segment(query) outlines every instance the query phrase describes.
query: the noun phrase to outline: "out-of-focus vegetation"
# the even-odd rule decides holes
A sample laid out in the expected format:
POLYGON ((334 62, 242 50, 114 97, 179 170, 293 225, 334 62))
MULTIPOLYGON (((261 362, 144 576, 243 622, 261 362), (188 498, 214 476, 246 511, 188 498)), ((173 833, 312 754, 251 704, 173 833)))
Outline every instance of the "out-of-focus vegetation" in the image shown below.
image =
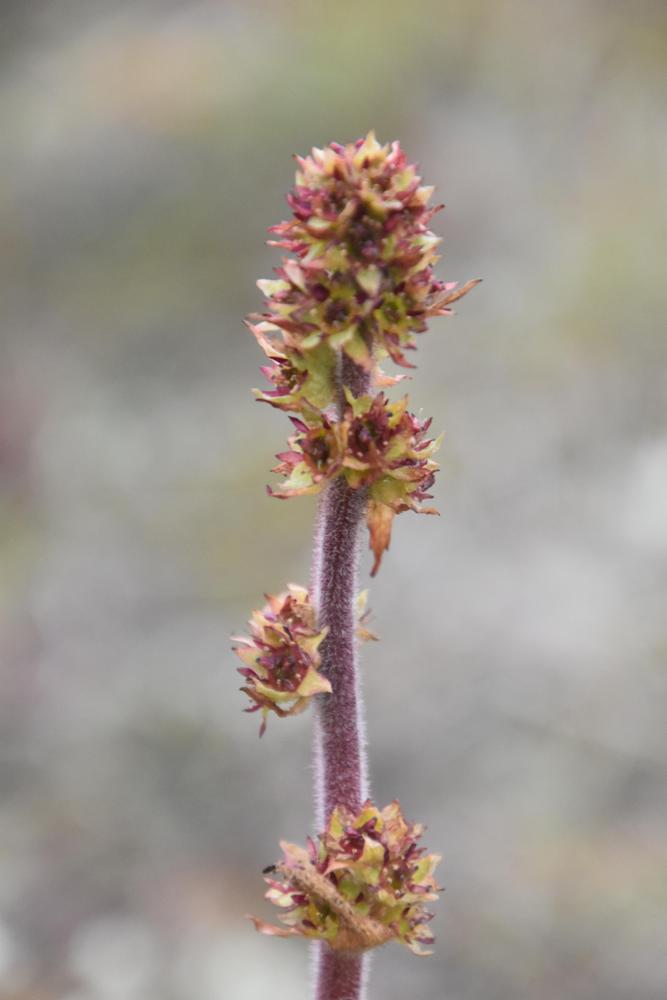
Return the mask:
POLYGON ((421 340, 418 399, 447 432, 437 499, 441 520, 401 517, 371 598, 381 643, 364 652, 374 794, 380 805, 398 796, 408 817, 428 822, 428 846, 444 853, 437 954, 423 965, 387 948, 375 961, 371 998, 662 1000, 667 989, 665 954, 664 702, 667 649, 667 350, 665 338, 667 8, 662 1, 384 0, 305 2, 14 2, 0 9, 0 761, 0 996, 5 1000, 242 1000, 307 1000, 306 957, 298 943, 258 940, 241 914, 262 911, 260 868, 274 859, 279 837, 301 842, 310 824, 309 718, 290 719, 259 742, 244 707, 228 639, 266 592, 307 576, 312 503, 274 503, 263 493, 272 457, 287 433, 286 419, 251 401, 261 359, 240 318, 261 304, 254 282, 279 261, 263 244, 265 227, 285 216, 292 153, 375 129, 382 140, 398 137, 449 206, 434 225, 445 237, 441 274, 449 280, 483 275, 485 284, 421 340))

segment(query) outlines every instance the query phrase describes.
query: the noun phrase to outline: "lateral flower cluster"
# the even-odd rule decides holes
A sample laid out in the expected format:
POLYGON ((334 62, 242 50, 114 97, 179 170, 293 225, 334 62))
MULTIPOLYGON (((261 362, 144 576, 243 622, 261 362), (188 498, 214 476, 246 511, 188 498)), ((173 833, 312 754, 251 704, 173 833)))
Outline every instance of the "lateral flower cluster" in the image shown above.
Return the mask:
POLYGON ((262 713, 260 736, 265 732, 269 712, 273 712, 280 718, 299 713, 305 709, 314 695, 331 692, 331 683, 319 672, 320 662, 319 648, 327 633, 327 628, 319 630, 316 625, 315 613, 307 589, 290 583, 286 591, 277 595, 266 595, 267 603, 263 609, 253 611, 249 624, 250 637, 240 636, 232 637, 239 646, 234 650, 245 665, 238 670, 246 681, 241 690, 251 699, 251 706, 245 711, 262 713))
MULTIPOLYGON (((234 650, 244 665, 238 670, 246 682, 241 689, 252 702, 246 711, 251 713, 261 711, 260 737, 265 733, 269 713, 273 712, 281 718, 300 713, 306 708, 314 695, 331 693, 331 683, 320 672, 321 659, 319 648, 328 631, 326 627, 320 630, 316 626, 315 611, 306 588, 290 582, 287 590, 277 595, 266 594, 267 605, 253 612, 248 624, 250 636, 232 636, 232 641, 238 644, 234 650)), ((377 636, 368 627, 369 611, 367 607, 368 590, 359 594, 356 601, 357 621, 356 636, 361 641, 377 640, 377 636)))
POLYGON ((300 936, 325 940, 333 950, 366 950, 393 940, 398 940, 420 956, 430 954, 423 946, 434 942, 428 924, 432 916, 424 904, 436 899, 439 889, 433 874, 440 856, 426 853, 418 844, 423 832, 423 826, 406 822, 397 801, 380 810, 367 800, 356 815, 340 806, 334 809, 324 832, 319 835, 317 844, 309 839, 307 848, 281 842, 284 858, 265 879, 270 887, 265 897, 282 910, 281 919, 285 926, 275 926, 253 917, 256 928, 262 933, 284 937, 300 936))
POLYGON ((408 411, 408 397, 391 403, 382 392, 375 396, 354 397, 348 390, 342 418, 336 421, 314 408, 305 409, 301 417, 291 417, 297 432, 289 438, 290 450, 278 454, 281 463, 272 470, 287 477, 279 489, 269 489, 271 495, 281 498, 317 493, 327 481, 341 474, 352 489, 368 488, 367 520, 375 561, 371 575, 377 572, 384 552, 389 546, 392 520, 395 514, 405 510, 437 515, 435 508, 421 506, 421 501, 432 498, 428 491, 433 483, 438 466, 431 458, 442 440, 426 438, 431 420, 422 421, 408 411))

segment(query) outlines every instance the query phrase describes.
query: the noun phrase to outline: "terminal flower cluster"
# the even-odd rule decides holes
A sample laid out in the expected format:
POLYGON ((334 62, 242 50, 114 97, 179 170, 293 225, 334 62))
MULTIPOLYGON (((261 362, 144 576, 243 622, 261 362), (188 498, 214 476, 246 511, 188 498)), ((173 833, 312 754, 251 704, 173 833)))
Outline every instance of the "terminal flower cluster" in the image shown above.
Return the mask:
POLYGON ((434 941, 428 924, 432 916, 424 904, 437 898, 439 889, 433 874, 440 857, 426 852, 418 843, 423 832, 421 825, 406 822, 397 801, 379 811, 369 800, 355 814, 341 807, 334 809, 324 832, 319 835, 317 844, 310 839, 306 848, 283 842, 284 859, 265 877, 270 888, 265 897, 282 910, 282 928, 253 918, 258 930, 267 934, 281 936, 300 936, 325 940, 333 950, 366 950, 393 940, 406 944, 417 956, 431 953, 423 948, 434 941))
MULTIPOLYGON (((412 367, 404 353, 415 348, 415 334, 426 331, 428 317, 451 313, 451 304, 467 292, 475 281, 459 289, 436 278, 433 270, 440 241, 428 228, 431 219, 443 206, 428 206, 434 188, 422 185, 416 166, 409 164, 398 142, 382 146, 372 134, 346 147, 333 142, 327 149, 314 149, 310 157, 297 157, 296 184, 288 199, 294 217, 270 229, 279 238, 272 242, 295 256, 284 259, 275 279, 265 279, 257 283, 268 299, 266 312, 257 318, 263 323, 260 335, 279 328, 288 353, 309 371, 308 352, 318 351, 318 358, 331 357, 330 352, 342 349, 354 362, 370 370, 374 359, 389 355, 399 366, 412 367)), ((308 387, 303 387, 304 396, 309 399, 308 387)))
POLYGON ((298 160, 296 186, 288 198, 294 217, 269 230, 279 237, 273 244, 289 251, 274 279, 257 282, 269 301, 265 312, 251 316, 247 324, 270 362, 262 369, 271 387, 255 391, 258 399, 291 414, 296 431, 275 470, 287 478, 281 487, 268 490, 273 497, 284 498, 318 492, 327 481, 341 473, 353 489, 368 488, 367 520, 376 573, 390 541, 393 517, 404 510, 437 514, 433 508, 422 507, 438 467, 430 458, 440 442, 423 439, 430 421, 422 422, 407 412, 407 400, 391 404, 381 392, 355 399, 348 387, 339 385, 341 353, 368 372, 371 390, 392 386, 402 377, 383 374, 378 364, 387 356, 403 367, 410 367, 404 352, 415 348, 415 334, 425 331, 427 317, 451 313, 451 304, 474 286, 475 280, 459 289, 436 278, 433 271, 439 239, 427 227, 438 207, 427 207, 433 188, 422 185, 416 167, 408 163, 398 143, 382 146, 372 134, 345 147, 335 143, 298 160))

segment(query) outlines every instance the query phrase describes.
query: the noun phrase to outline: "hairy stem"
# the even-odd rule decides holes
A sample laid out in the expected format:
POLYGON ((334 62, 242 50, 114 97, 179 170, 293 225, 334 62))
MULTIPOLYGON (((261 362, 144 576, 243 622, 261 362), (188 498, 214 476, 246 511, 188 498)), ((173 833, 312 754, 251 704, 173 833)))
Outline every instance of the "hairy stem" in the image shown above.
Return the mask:
MULTIPOLYGON (((312 589, 320 627, 328 625, 329 631, 322 647, 322 672, 331 682, 332 694, 317 699, 315 726, 315 806, 317 831, 324 828, 334 807, 340 804, 355 812, 369 795, 364 746, 363 719, 358 667, 356 631, 356 598, 358 590, 359 529, 367 501, 365 490, 352 490, 340 475, 329 484, 322 496, 318 512, 312 576, 312 589)), ((323 942, 320 946, 317 973, 316 1000, 362 1000, 363 957, 355 953, 332 950, 323 942)), ((369 374, 343 356, 338 375, 339 416, 343 407, 343 386, 349 387, 355 396, 363 395, 369 389, 369 374)))
POLYGON ((316 1000, 355 1000, 362 997, 364 982, 363 956, 352 952, 334 951, 321 942, 318 966, 318 975, 316 1000))
POLYGON ((323 644, 321 672, 331 681, 332 693, 318 699, 315 723, 315 746, 316 768, 315 781, 316 821, 320 830, 325 826, 334 807, 342 805, 356 812, 368 793, 363 741, 355 630, 359 525, 365 508, 363 491, 352 491, 341 476, 330 484, 322 501, 320 512, 320 564, 321 570, 318 607, 320 626, 329 626, 329 632, 323 644))

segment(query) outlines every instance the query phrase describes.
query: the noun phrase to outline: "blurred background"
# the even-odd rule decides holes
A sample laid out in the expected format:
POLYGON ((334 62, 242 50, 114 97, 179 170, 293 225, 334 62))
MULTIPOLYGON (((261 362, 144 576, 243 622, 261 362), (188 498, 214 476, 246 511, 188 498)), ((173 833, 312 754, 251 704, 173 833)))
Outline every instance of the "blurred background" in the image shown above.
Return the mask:
POLYGON ((267 591, 307 578, 313 505, 309 498, 276 504, 263 490, 288 426, 285 416, 253 403, 262 358, 240 320, 262 303, 254 279, 269 275, 280 254, 265 247, 265 228, 286 216, 294 153, 375 130, 382 141, 398 138, 449 207, 433 223, 445 240, 440 277, 485 282, 422 339, 411 397, 447 431, 436 495, 440 520, 401 516, 370 598, 380 642, 362 652, 373 790, 381 806, 397 796, 409 818, 427 823, 426 845, 443 854, 436 955, 423 963, 393 945, 375 957, 369 1000, 417 997, 450 1000, 662 1000, 667 993, 666 927, 665 662, 667 655, 667 345, 665 336, 667 7, 662 0, 445 0, 298 1, 2 0, 0 24, 0 998, 12 1000, 308 1000, 308 958, 302 942, 259 939, 243 914, 272 916, 259 871, 276 858, 279 838, 302 842, 311 825, 308 715, 270 725, 260 743, 256 717, 246 716, 229 641, 267 591))

